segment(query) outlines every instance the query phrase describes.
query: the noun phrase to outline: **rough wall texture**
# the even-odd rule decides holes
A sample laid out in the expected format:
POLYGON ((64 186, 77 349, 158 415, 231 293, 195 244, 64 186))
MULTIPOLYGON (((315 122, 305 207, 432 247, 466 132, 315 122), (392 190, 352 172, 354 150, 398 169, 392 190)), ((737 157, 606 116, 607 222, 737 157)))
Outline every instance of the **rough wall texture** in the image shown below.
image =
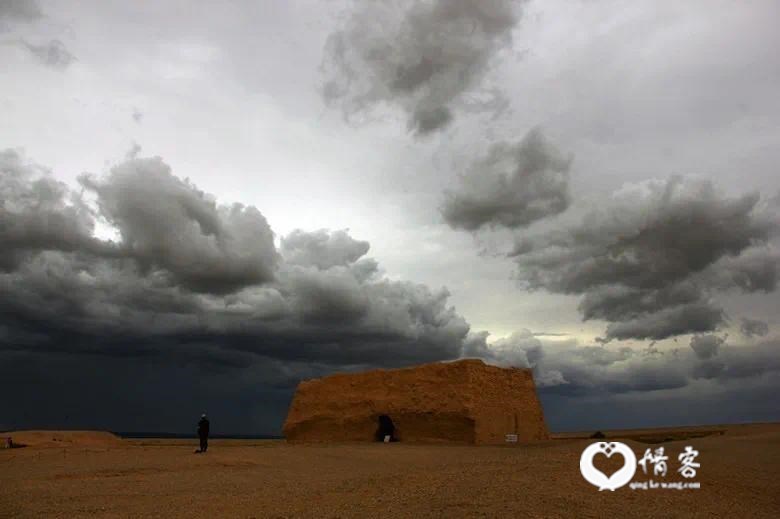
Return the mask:
POLYGON ((398 440, 414 442, 455 442, 485 444, 504 444, 506 434, 517 434, 520 442, 547 439, 548 434, 530 370, 513 368, 507 369, 485 365, 481 360, 464 360, 450 363, 437 363, 396 370, 378 370, 354 374, 341 374, 300 382, 283 428, 288 441, 373 441, 377 429, 379 416, 386 415, 392 419, 398 440))

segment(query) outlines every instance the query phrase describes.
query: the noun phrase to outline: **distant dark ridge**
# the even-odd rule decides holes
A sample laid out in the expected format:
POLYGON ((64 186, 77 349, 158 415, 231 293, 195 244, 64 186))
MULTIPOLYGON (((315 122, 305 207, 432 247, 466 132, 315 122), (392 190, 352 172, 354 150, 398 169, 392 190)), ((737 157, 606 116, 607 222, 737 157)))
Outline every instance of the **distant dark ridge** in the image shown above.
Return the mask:
MULTIPOLYGON (((153 438, 176 439, 196 439, 198 436, 194 433, 157 432, 149 432, 145 431, 135 432, 127 432, 111 431, 115 434, 123 438, 133 438, 146 439, 153 438)), ((277 439, 283 439, 282 435, 256 434, 210 434, 208 438, 215 439, 239 439, 254 440, 277 439)))

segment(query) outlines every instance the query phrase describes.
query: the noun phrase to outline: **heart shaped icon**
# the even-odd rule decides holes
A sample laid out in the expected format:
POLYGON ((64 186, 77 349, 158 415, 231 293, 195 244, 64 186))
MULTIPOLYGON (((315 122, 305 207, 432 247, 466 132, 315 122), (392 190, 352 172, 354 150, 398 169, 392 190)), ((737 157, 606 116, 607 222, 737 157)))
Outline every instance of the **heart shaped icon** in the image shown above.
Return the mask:
POLYGON ((629 482, 633 477, 635 473, 637 464, 635 455, 629 446, 620 442, 597 442, 587 447, 583 452, 580 459, 580 469, 584 479, 593 485, 598 487, 600 491, 605 490, 609 490, 613 491, 629 482), (625 461, 623 467, 618 470, 608 477, 600 470, 593 465, 593 458, 598 454, 603 454, 608 458, 616 453, 623 455, 625 461))

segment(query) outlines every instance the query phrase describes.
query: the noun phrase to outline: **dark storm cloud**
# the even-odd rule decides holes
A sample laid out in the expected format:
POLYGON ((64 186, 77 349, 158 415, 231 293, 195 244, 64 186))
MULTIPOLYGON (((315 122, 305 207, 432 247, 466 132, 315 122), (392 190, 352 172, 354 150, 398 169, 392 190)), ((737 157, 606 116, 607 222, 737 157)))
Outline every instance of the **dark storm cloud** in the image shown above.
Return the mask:
POLYGON ((521 1, 503 0, 432 0, 423 2, 401 1, 355 2, 340 28, 329 36, 325 47, 323 65, 325 81, 322 92, 326 102, 340 106, 347 117, 364 114, 385 103, 400 106, 408 113, 408 128, 417 134, 427 134, 445 127, 453 118, 453 112, 464 93, 479 86, 495 55, 511 41, 511 32, 518 20, 521 1))
POLYGON ((98 357, 157 358, 173 362, 193 363, 211 369, 248 367, 264 358, 287 362, 316 362, 333 368, 357 365, 391 366, 459 357, 470 325, 448 305, 449 292, 412 283, 390 281, 379 274, 376 261, 365 257, 369 243, 351 238, 345 231, 294 232, 282 239, 283 258, 275 249, 271 229, 257 208, 238 205, 221 205, 187 181, 179 179, 161 159, 130 157, 102 177, 81 176, 83 195, 72 194, 65 185, 51 180, 44 169, 25 162, 16 151, 2 152, 0 228, 4 254, 15 253, 0 275, 0 303, 4 309, 0 329, 0 350, 33 353, 57 353, 98 357), (117 241, 99 240, 91 235, 97 221, 112 225, 118 235, 117 241))
POLYGON ((713 331, 724 322, 725 315, 711 298, 718 291, 731 290, 772 292, 777 287, 778 252, 770 245, 780 226, 780 222, 755 193, 734 198, 721 195, 709 181, 673 177, 665 182, 653 181, 618 191, 610 202, 586 215, 579 223, 541 235, 526 236, 519 240, 512 255, 517 263, 517 277, 525 288, 532 290, 543 289, 555 293, 584 295, 579 308, 585 319, 602 319, 609 322, 604 339, 661 339, 681 334, 713 331))
POLYGON ((79 428, 121 431, 164 431, 192 433, 194 423, 203 411, 210 414, 214 434, 247 433, 279 433, 297 380, 323 374, 323 367, 314 363, 280 363, 271 359, 258 359, 249 367, 238 369, 225 366, 204 368, 202 363, 169 357, 98 357, 85 354, 51 353, 44 355, 18 351, 14 352, 0 351, 0 392, 15 395, 13 403, 4 407, 0 430, 27 428, 79 428))
POLYGON ((767 323, 760 320, 756 320, 747 318, 742 318, 740 328, 741 334, 749 338, 755 336, 763 337, 769 333, 769 327, 767 323))
POLYGON ((684 334, 704 332, 713 330, 726 321, 723 310, 707 302, 703 301, 698 303, 671 307, 660 309, 654 312, 618 322, 611 322, 607 327, 604 340, 648 339, 653 340, 661 340, 666 338, 684 334))
MULTIPOLYGON (((83 177, 83 196, 50 179, 46 170, 23 159, 17 151, 1 152, 0 202, 3 249, 21 253, 0 275, 0 363, 13 372, 0 385, 5 392, 34 383, 24 400, 49 418, 47 424, 39 424, 16 405, 6 416, 7 423, 33 426, 73 424, 132 429, 172 429, 205 406, 225 413, 223 426, 245 431, 256 413, 266 417, 255 426, 266 432, 277 431, 293 388, 299 379, 339 371, 477 356, 495 364, 532 367, 543 397, 588 397, 685 388, 693 379, 723 383, 779 371, 776 340, 749 347, 720 345, 703 357, 699 351, 643 352, 628 348, 580 346, 574 341, 547 341, 526 330, 488 345, 486 332, 470 332, 469 324, 448 305, 449 292, 382 278, 375 261, 365 257, 369 245, 343 231, 295 231, 282 239, 281 255, 269 245, 274 257, 273 277, 261 280, 248 277, 228 291, 204 291, 199 276, 184 276, 176 261, 182 250, 188 251, 190 273, 223 254, 227 263, 239 260, 230 240, 234 232, 273 238, 261 214, 247 220, 228 218, 234 206, 222 206, 190 184, 175 177, 161 160, 131 157, 102 178, 83 177), (119 232, 117 242, 96 239, 91 234, 97 220, 111 223, 119 232), (149 422, 136 422, 104 406, 145 409, 149 422), (98 412, 72 405, 90 395, 101 394, 98 412), (35 400, 44 393, 58 394, 53 400, 69 410, 60 417, 58 407, 35 400), (274 411, 261 412, 257 403, 268 401, 274 411), (169 419, 164 406, 181 408, 169 419), (225 407, 225 399, 246 404, 225 407), (142 390, 116 390, 120 384, 142 390), (97 413, 105 422, 90 422, 97 413)), ((666 312, 666 302, 695 300, 698 293, 682 281, 642 303, 639 314, 666 312)), ((614 309, 602 315, 624 316, 614 309)))
POLYGON ((121 238, 120 248, 123 254, 136 260, 141 268, 148 269, 160 268, 184 287, 202 292, 227 293, 246 286, 271 281, 278 259, 273 240, 273 234, 265 218, 256 208, 239 204, 219 205, 210 197, 188 182, 174 176, 167 165, 159 158, 132 158, 113 168, 106 178, 100 179, 83 175, 79 180, 84 188, 96 194, 100 215, 119 231, 121 238))
POLYGON ((571 158, 563 155, 547 140, 539 129, 533 129, 517 143, 512 145, 505 143, 493 145, 485 156, 475 162, 461 179, 461 186, 456 190, 448 192, 441 212, 445 220, 451 227, 474 231, 484 226, 515 228, 527 226, 538 220, 561 213, 568 208, 570 201, 568 189, 571 158))
POLYGON ((709 359, 717 355, 720 348, 725 343, 725 338, 719 337, 711 334, 709 335, 694 335, 691 339, 690 346, 698 358, 704 360, 709 359))
POLYGON ((3 245, 0 255, 0 270, 13 270, 34 251, 47 250, 75 251, 82 250, 94 253, 109 253, 112 247, 93 238, 94 222, 89 210, 80 197, 70 191, 66 185, 49 177, 46 169, 27 162, 17 150, 8 149, 0 151, 0 241, 3 245))
POLYGON ((776 422, 778 418, 777 401, 776 395, 780 389, 780 376, 763 376, 755 381, 748 380, 714 381, 719 390, 701 391, 694 387, 663 391, 624 393, 616 394, 570 395, 541 390, 540 397, 548 426, 553 431, 589 431, 616 429, 734 423, 776 422))
POLYGON ((81 177, 83 193, 76 193, 12 149, 0 153, 0 238, 3 263, 0 285, 0 393, 24 395, 4 410, 3 423, 8 427, 82 427, 121 430, 187 431, 190 418, 207 409, 220 432, 279 432, 293 390, 300 379, 380 366, 399 366, 459 357, 470 328, 448 303, 449 293, 412 283, 390 281, 380 275, 376 261, 364 257, 370 245, 341 231, 294 232, 282 239, 282 256, 275 251, 271 229, 255 207, 221 205, 190 183, 177 178, 159 158, 130 157, 103 177, 81 177), (115 228, 116 241, 96 239, 93 234, 97 223, 115 228))
POLYGON ((765 243, 779 222, 766 220, 755 211, 760 196, 754 194, 733 198, 726 198, 717 193, 711 182, 674 177, 664 182, 654 181, 617 193, 611 202, 585 216, 583 223, 548 235, 520 242, 515 254, 522 271, 522 279, 529 288, 547 288, 564 293, 578 293, 587 289, 612 285, 641 289, 668 289, 675 283, 690 280, 692 275, 701 273, 721 259, 738 257, 753 246, 765 243))
POLYGON ((369 309, 368 295, 358 279, 345 269, 334 269, 326 274, 316 270, 306 270, 302 269, 290 272, 290 284, 291 298, 303 321, 309 323, 321 323, 326 324, 332 322, 352 323, 357 322, 364 317, 369 309))
POLYGON ((780 371, 780 341, 775 337, 750 346, 742 346, 734 347, 724 346, 720 348, 716 356, 692 366, 691 373, 694 378, 722 381, 737 379, 746 379, 758 377, 768 373, 775 373, 780 371))
MULTIPOLYGON (((753 247, 736 257, 728 256, 723 258, 711 268, 708 273, 711 279, 707 281, 713 285, 727 288, 735 286, 745 292, 761 292, 768 293, 774 291, 778 284, 778 265, 780 265, 780 252, 769 246, 753 247)), ((780 222, 779 218, 776 222, 780 222)))
POLYGON ((69 52, 65 45, 59 40, 54 39, 44 44, 37 45, 24 41, 20 42, 24 47, 43 64, 55 68, 62 69, 66 68, 76 60, 75 56, 69 52))
POLYGON ((702 297, 702 289, 692 282, 681 282, 658 290, 650 291, 632 288, 621 285, 609 285, 596 287, 585 293, 578 307, 584 319, 600 319, 608 321, 617 321, 630 320, 638 314, 646 313, 651 314, 670 307, 680 307, 699 302, 702 297))

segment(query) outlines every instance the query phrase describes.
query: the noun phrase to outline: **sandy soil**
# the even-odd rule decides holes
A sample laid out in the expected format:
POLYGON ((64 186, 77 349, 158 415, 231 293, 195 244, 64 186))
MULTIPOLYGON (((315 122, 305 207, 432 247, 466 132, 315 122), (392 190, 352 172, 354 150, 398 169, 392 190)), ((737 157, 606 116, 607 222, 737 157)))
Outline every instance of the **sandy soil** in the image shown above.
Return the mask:
POLYGON ((10 436, 15 444, 20 447, 31 447, 35 448, 52 447, 66 448, 75 447, 91 447, 95 448, 121 447, 125 444, 121 438, 111 433, 103 431, 79 431, 15 431, 11 433, 0 433, 0 439, 10 436))
MULTIPOLYGON (((683 480, 676 474, 676 456, 688 444, 700 451, 699 490, 634 490, 624 487, 614 492, 601 491, 585 482, 579 472, 579 455, 590 442, 573 434, 542 443, 517 447, 491 447, 391 444, 289 445, 282 441, 214 440, 207 455, 193 454, 197 442, 188 440, 125 440, 118 445, 68 445, 0 450, 0 517, 496 517, 780 517, 780 424, 698 428, 722 430, 723 434, 651 444, 625 439, 639 458, 647 447, 664 446, 671 459, 667 480, 683 480)), ((680 438, 682 429, 649 432, 680 438)), ((609 464, 596 464, 607 473, 609 464)), ((648 479, 639 472, 634 481, 648 479)), ((608 436, 620 436, 620 432, 607 432, 608 436)))

